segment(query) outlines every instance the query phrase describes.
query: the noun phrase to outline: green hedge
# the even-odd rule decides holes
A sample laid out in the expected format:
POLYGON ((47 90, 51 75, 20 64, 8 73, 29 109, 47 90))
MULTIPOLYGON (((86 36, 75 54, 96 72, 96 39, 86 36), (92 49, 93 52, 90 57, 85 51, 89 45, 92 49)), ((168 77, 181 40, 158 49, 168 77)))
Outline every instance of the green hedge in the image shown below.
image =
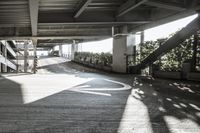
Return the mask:
POLYGON ((99 53, 83 52, 75 52, 75 61, 82 62, 88 62, 92 64, 98 65, 111 66, 112 62, 112 54, 108 53, 99 53))
MULTIPOLYGON (((186 40, 177 47, 173 49, 169 52, 160 58, 158 61, 154 62, 154 65, 158 66, 159 69, 165 71, 181 71, 182 66, 183 62, 188 61, 192 59, 193 50, 192 49, 194 38, 194 36, 191 36, 190 38, 186 40)), ((166 41, 169 37, 167 38, 159 39, 155 41, 147 41, 141 44, 140 43, 140 48, 141 49, 137 50, 137 56, 136 60, 137 65, 139 63, 155 50, 166 41)), ((200 33, 199 35, 199 40, 200 38, 200 33)))

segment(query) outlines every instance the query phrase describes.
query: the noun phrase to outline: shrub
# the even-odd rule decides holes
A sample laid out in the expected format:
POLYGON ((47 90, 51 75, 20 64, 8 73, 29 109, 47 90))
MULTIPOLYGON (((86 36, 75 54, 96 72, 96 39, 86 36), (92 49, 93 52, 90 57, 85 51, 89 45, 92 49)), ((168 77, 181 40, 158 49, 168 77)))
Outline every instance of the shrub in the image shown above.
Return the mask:
POLYGON ((105 65, 106 66, 110 66, 112 63, 112 54, 108 53, 103 53, 103 52, 99 54, 99 53, 83 52, 75 52, 75 60, 79 62, 82 61, 84 61, 85 63, 86 59, 89 59, 90 61, 90 63, 98 65, 97 64, 105 65))
MULTIPOLYGON (((181 71, 182 66, 183 62, 187 61, 192 59, 193 50, 192 49, 193 46, 194 36, 191 36, 190 38, 186 40, 178 46, 167 53, 159 59, 157 60, 159 61, 154 62, 154 65, 159 66, 160 70, 167 71, 181 71)), ((136 63, 138 64, 148 56, 154 51, 168 39, 170 37, 166 38, 159 39, 155 41, 147 41, 142 44, 140 44, 140 50, 137 50, 137 54, 136 63)), ((200 40, 200 35, 199 38, 200 40)))

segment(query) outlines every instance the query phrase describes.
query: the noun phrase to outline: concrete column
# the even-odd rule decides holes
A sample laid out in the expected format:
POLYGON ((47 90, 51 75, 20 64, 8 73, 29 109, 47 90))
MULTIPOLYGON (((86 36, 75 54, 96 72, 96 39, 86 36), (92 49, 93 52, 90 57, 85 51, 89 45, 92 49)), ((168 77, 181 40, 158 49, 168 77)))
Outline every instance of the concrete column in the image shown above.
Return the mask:
POLYGON ((76 44, 75 40, 71 46, 71 60, 74 60, 74 56, 75 52, 79 51, 78 50, 78 44, 76 44))
POLYGON ((51 51, 51 49, 48 50, 48 55, 50 55, 51 51))
POLYGON ((20 55, 18 49, 18 45, 16 45, 16 51, 17 49, 16 55, 16 59, 17 63, 16 61, 17 64, 16 73, 20 72, 19 71, 19 57, 20 55))
POLYGON ((140 58, 139 56, 141 62, 141 58, 142 50, 143 52, 142 46, 144 42, 144 31, 141 31, 140 38, 140 58))
POLYGON ((143 43, 144 43, 144 31, 141 31, 140 42, 143 43))
POLYGON ((135 36, 133 35, 123 35, 119 36, 115 36, 113 39, 113 63, 112 67, 114 72, 125 73, 127 72, 127 55, 133 55, 134 48, 135 42, 135 36))
POLYGON ((196 71, 196 67, 197 61, 196 63, 197 59, 196 61, 197 56, 197 52, 198 40, 198 34, 196 34, 194 35, 193 48, 193 56, 192 57, 191 68, 194 73, 196 71))
POLYGON ((62 57, 63 57, 63 49, 62 45, 59 45, 59 56, 62 57))
POLYGON ((32 41, 33 45, 33 47, 34 53, 33 51, 34 56, 33 67, 33 73, 35 74, 37 71, 37 39, 33 39, 32 41))
POLYGON ((24 72, 26 73, 28 70, 28 41, 25 41, 24 46, 24 72))
MULTIPOLYGON (((5 58, 7 61, 7 50, 6 45, 7 45, 6 41, 4 41, 5 45, 5 46, 2 47, 2 54, 5 58)), ((6 73, 7 71, 7 65, 1 64, 3 65, 2 68, 2 72, 6 73)))

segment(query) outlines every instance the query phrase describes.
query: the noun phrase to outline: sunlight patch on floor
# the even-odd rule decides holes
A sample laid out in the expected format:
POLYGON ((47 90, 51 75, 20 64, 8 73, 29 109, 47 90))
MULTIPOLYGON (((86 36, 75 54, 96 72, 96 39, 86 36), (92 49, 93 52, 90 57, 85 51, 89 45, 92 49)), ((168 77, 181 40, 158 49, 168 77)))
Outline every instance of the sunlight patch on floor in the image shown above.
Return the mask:
POLYGON ((149 133, 153 133, 150 121, 147 107, 144 105, 142 101, 138 100, 131 95, 129 95, 122 118, 118 129, 118 133, 149 133), (140 118, 142 119, 137 119, 140 118))
POLYGON ((93 79, 94 78, 84 78, 76 77, 73 75, 31 75, 29 76, 21 76, 16 78, 14 77, 10 77, 9 79, 21 84, 22 90, 21 90, 22 92, 24 104, 28 104, 44 98, 58 93, 71 88, 80 84, 82 84, 89 81, 93 79))
POLYGON ((94 95, 105 96, 112 96, 109 92, 105 92, 106 91, 121 91, 131 89, 131 86, 128 85, 120 82, 108 79, 103 79, 105 78, 99 79, 100 80, 102 80, 106 82, 109 82, 114 85, 117 84, 123 87, 120 87, 110 88, 103 85, 102 83, 102 87, 99 88, 95 87, 88 86, 83 85, 83 84, 96 79, 97 81, 95 82, 98 82, 98 79, 94 78, 84 78, 73 75, 61 74, 44 74, 46 75, 41 74, 37 74, 35 75, 26 75, 14 77, 8 77, 8 79, 9 79, 20 84, 23 97, 23 100, 24 104, 28 104, 47 97, 58 93, 66 90, 69 91, 94 95), (102 91, 104 91, 103 92, 99 92, 102 91))
POLYGON ((69 60, 64 59, 66 58, 56 57, 48 57, 50 58, 39 59, 38 62, 38 67, 42 67, 52 65, 63 63, 69 61, 69 60))
POLYGON ((200 133, 200 126, 198 126, 198 124, 190 119, 179 119, 175 117, 171 116, 164 116, 164 120, 166 121, 168 128, 172 133, 200 133))

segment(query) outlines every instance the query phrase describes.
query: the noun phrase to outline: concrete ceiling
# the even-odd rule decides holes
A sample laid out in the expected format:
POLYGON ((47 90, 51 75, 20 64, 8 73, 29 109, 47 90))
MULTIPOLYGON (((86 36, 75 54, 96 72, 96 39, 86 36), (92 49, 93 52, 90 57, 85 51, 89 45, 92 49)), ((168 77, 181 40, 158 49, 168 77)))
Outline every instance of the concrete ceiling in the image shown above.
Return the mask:
POLYGON ((151 27, 172 21, 195 13, 196 10, 199 10, 200 6, 200 0, 128 0, 0 0, 0 39, 24 39, 34 37, 40 40, 40 46, 44 45, 45 46, 51 43, 64 42, 72 42, 72 40, 78 40, 79 42, 95 40, 98 40, 111 37, 112 35, 112 27, 128 26, 128 32, 135 32, 151 27))

